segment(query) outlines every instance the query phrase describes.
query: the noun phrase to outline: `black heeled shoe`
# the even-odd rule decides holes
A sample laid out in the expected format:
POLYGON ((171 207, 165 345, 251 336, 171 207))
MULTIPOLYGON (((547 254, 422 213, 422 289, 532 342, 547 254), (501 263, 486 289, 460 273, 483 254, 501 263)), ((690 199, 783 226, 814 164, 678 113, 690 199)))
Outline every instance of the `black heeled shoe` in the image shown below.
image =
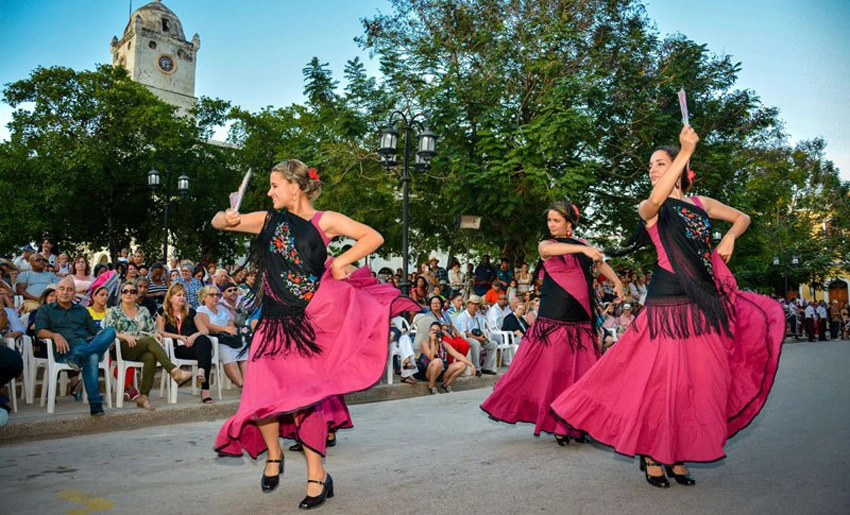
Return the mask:
POLYGON ((656 466, 661 467, 661 465, 657 463, 647 464, 645 456, 641 456, 640 465, 640 470, 644 472, 646 480, 650 485, 660 488, 668 488, 670 484, 663 472, 663 467, 661 476, 654 476, 649 474, 648 470, 649 466, 656 466))
POLYGON ((294 443, 296 444, 291 445, 288 449, 293 452, 302 452, 303 450, 303 445, 299 442, 294 443))
POLYGON ((573 437, 573 440, 578 443, 586 443, 588 442, 588 438, 586 434, 582 432, 579 436, 575 437, 573 437))
POLYGON ((278 487, 279 483, 279 477, 283 474, 284 468, 284 459, 268 459, 265 463, 279 463, 279 471, 277 475, 270 476, 266 476, 264 472, 261 478, 261 488, 264 493, 268 493, 272 491, 278 487))
POLYGON ((306 496, 299 505, 299 509, 312 509, 324 503, 326 499, 331 498, 334 496, 333 482, 330 474, 326 474, 325 481, 312 480, 308 480, 308 483, 315 483, 323 486, 322 493, 318 496, 306 496))
POLYGON ((559 435, 555 434, 555 440, 558 445, 563 447, 569 444, 569 437, 565 435, 559 435))
POLYGON ((337 442, 336 434, 334 433, 329 433, 329 434, 326 440, 326 447, 332 447, 336 446, 337 442), (332 437, 329 435, 333 434, 334 436, 332 437))
MULTIPOLYGON (((665 465, 665 468, 667 476, 672 477, 677 483, 681 485, 692 486, 696 483, 695 479, 690 472, 681 475, 674 472, 673 466, 665 465)), ((684 465, 684 462, 678 462, 673 465, 684 465)))

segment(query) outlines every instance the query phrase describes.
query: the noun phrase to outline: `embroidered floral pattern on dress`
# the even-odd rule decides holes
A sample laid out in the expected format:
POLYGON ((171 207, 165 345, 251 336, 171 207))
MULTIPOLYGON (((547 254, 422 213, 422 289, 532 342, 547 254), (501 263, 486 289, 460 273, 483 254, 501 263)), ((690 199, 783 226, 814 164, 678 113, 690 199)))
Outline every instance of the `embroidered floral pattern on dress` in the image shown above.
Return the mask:
MULTIPOLYGON (((271 252, 281 254, 286 261, 301 268, 302 260, 295 245, 295 239, 292 235, 288 223, 284 222, 277 226, 270 242, 269 249, 271 252)), ((305 274, 298 270, 284 270, 281 275, 292 294, 308 302, 313 296, 318 287, 319 278, 311 274, 305 274)))
POLYGON ((713 278, 714 277, 713 266, 711 260, 710 235, 710 222, 708 218, 684 206, 679 206, 674 209, 684 222, 686 233, 686 237, 694 242, 699 247, 698 254, 705 268, 713 278))

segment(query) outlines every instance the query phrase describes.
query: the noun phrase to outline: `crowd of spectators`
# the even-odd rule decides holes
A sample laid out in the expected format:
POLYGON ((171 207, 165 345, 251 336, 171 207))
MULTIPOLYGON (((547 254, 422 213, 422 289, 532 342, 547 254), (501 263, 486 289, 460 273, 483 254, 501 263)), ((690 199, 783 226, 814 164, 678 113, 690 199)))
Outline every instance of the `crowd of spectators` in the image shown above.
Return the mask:
MULTIPOLYGON (((16 340, 24 335, 31 337, 34 357, 47 358, 47 342, 53 342, 55 360, 71 366, 69 394, 81 401, 83 384, 88 392, 97 385, 97 363, 117 338, 123 359, 144 362, 137 390, 134 369, 129 369, 125 378, 125 399, 135 401, 139 408, 153 411, 149 396, 158 364, 179 384, 185 384, 194 375, 174 365, 172 359, 197 361, 196 385, 200 388, 202 403, 211 404, 209 381, 214 356, 219 357, 228 378, 238 387, 242 386, 249 339, 259 314, 243 312, 241 301, 256 281, 256 273, 233 266, 220 267, 213 263, 146 261, 144 251, 123 249, 115 263, 91 265, 85 255, 53 254, 54 243, 45 237, 40 252, 29 244, 21 248, 21 254, 13 259, 0 259, 0 301, 3 305, 0 317, 0 335, 16 340), (68 319, 74 323, 66 328, 68 319)), ((103 416, 102 397, 96 393, 88 395, 91 415, 103 416)), ((9 363, 21 358, 19 350, 9 349, 15 356, 9 363)), ((0 405, 5 406, 8 399, 0 398, 0 405)))
MULTIPOLYGON (((91 338, 106 327, 116 332, 124 358, 145 362, 138 391, 132 368, 125 378, 125 397, 143 409, 152 410, 149 395, 157 362, 181 384, 188 378, 168 357, 198 361, 197 381, 203 403, 210 403, 209 382, 213 356, 217 354, 228 378, 241 388, 245 371, 247 345, 260 313, 245 313, 241 308, 241 299, 253 287, 257 273, 230 265, 172 260, 147 261, 143 250, 123 249, 115 263, 91 265, 86 255, 53 254, 54 242, 45 237, 39 250, 27 243, 13 259, 0 259, 0 334, 13 339, 26 334, 33 338, 33 353, 38 357, 46 357, 46 348, 40 339, 63 334, 50 329, 50 317, 74 304, 87 309, 73 311, 81 324, 74 337, 87 332, 91 338), (163 346, 173 344, 170 354, 163 346), (63 300, 70 295, 70 304, 63 300)), ((486 254, 476 265, 454 259, 444 267, 433 257, 404 278, 402 270, 382 269, 375 274, 378 279, 401 288, 404 279, 410 286, 410 297, 422 306, 422 312, 409 320, 411 331, 403 337, 396 331, 400 351, 396 369, 406 383, 427 382, 430 392, 437 393, 436 381, 441 381, 442 390, 450 393, 453 380, 464 371, 476 375, 496 373, 497 348, 503 341, 497 331, 511 332, 515 346, 535 322, 540 300, 541 262, 532 265, 503 258, 495 266, 486 254)), ((617 299, 612 284, 601 275, 593 280, 593 288, 601 301, 596 321, 602 353, 615 344, 642 309, 653 274, 623 265, 615 268, 626 290, 626 299, 617 299)), ((796 338, 821 339, 850 338, 850 307, 844 302, 781 301, 787 313, 788 332, 796 338)), ((70 394, 80 400, 82 385, 92 383, 91 352, 83 359, 72 352, 74 345, 60 345, 54 337, 57 360, 69 363, 82 373, 70 373, 70 394)), ((93 415, 103 414, 98 396, 89 396, 93 415)), ((512 354, 503 350, 502 362, 509 365, 512 354)))

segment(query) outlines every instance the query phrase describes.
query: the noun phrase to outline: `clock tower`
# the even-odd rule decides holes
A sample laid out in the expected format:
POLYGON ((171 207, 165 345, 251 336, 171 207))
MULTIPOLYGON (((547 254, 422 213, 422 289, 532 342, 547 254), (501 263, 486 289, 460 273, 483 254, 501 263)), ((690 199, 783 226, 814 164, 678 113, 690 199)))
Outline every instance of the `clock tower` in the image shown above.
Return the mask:
POLYGON ((186 40, 182 25, 176 15, 159 0, 144 5, 133 12, 121 38, 113 37, 110 47, 114 66, 124 66, 128 71, 131 79, 144 85, 163 100, 177 107, 180 115, 186 116, 195 105, 197 99, 194 95, 196 58, 200 45, 200 38, 196 32, 191 41, 186 40))

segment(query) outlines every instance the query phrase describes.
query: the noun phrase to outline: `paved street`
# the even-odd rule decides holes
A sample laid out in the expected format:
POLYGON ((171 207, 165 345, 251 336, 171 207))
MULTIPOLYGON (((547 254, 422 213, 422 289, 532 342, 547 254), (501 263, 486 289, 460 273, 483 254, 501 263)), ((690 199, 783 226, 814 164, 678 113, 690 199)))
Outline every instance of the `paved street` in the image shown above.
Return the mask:
MULTIPOLYGON (((323 513, 367 514, 520 513, 759 513, 833 514, 850 512, 850 442, 848 438, 850 395, 850 342, 786 344, 773 393, 760 417, 727 445, 728 458, 713 464, 691 466, 699 483, 694 487, 671 486, 667 491, 653 488, 645 482, 635 462, 597 444, 558 447, 550 436, 532 438, 530 425, 511 426, 490 421, 478 408, 491 389, 486 389, 352 406, 355 429, 340 433, 340 445, 329 450, 327 465, 335 480, 336 496, 321 509, 323 513)), ((258 485, 263 463, 244 458, 217 458, 210 449, 221 421, 166 426, 0 446, 0 513, 92 513, 103 509, 113 513, 180 514, 294 513, 304 493, 305 465, 300 455, 288 452, 282 487, 270 494, 262 494, 258 485)))

